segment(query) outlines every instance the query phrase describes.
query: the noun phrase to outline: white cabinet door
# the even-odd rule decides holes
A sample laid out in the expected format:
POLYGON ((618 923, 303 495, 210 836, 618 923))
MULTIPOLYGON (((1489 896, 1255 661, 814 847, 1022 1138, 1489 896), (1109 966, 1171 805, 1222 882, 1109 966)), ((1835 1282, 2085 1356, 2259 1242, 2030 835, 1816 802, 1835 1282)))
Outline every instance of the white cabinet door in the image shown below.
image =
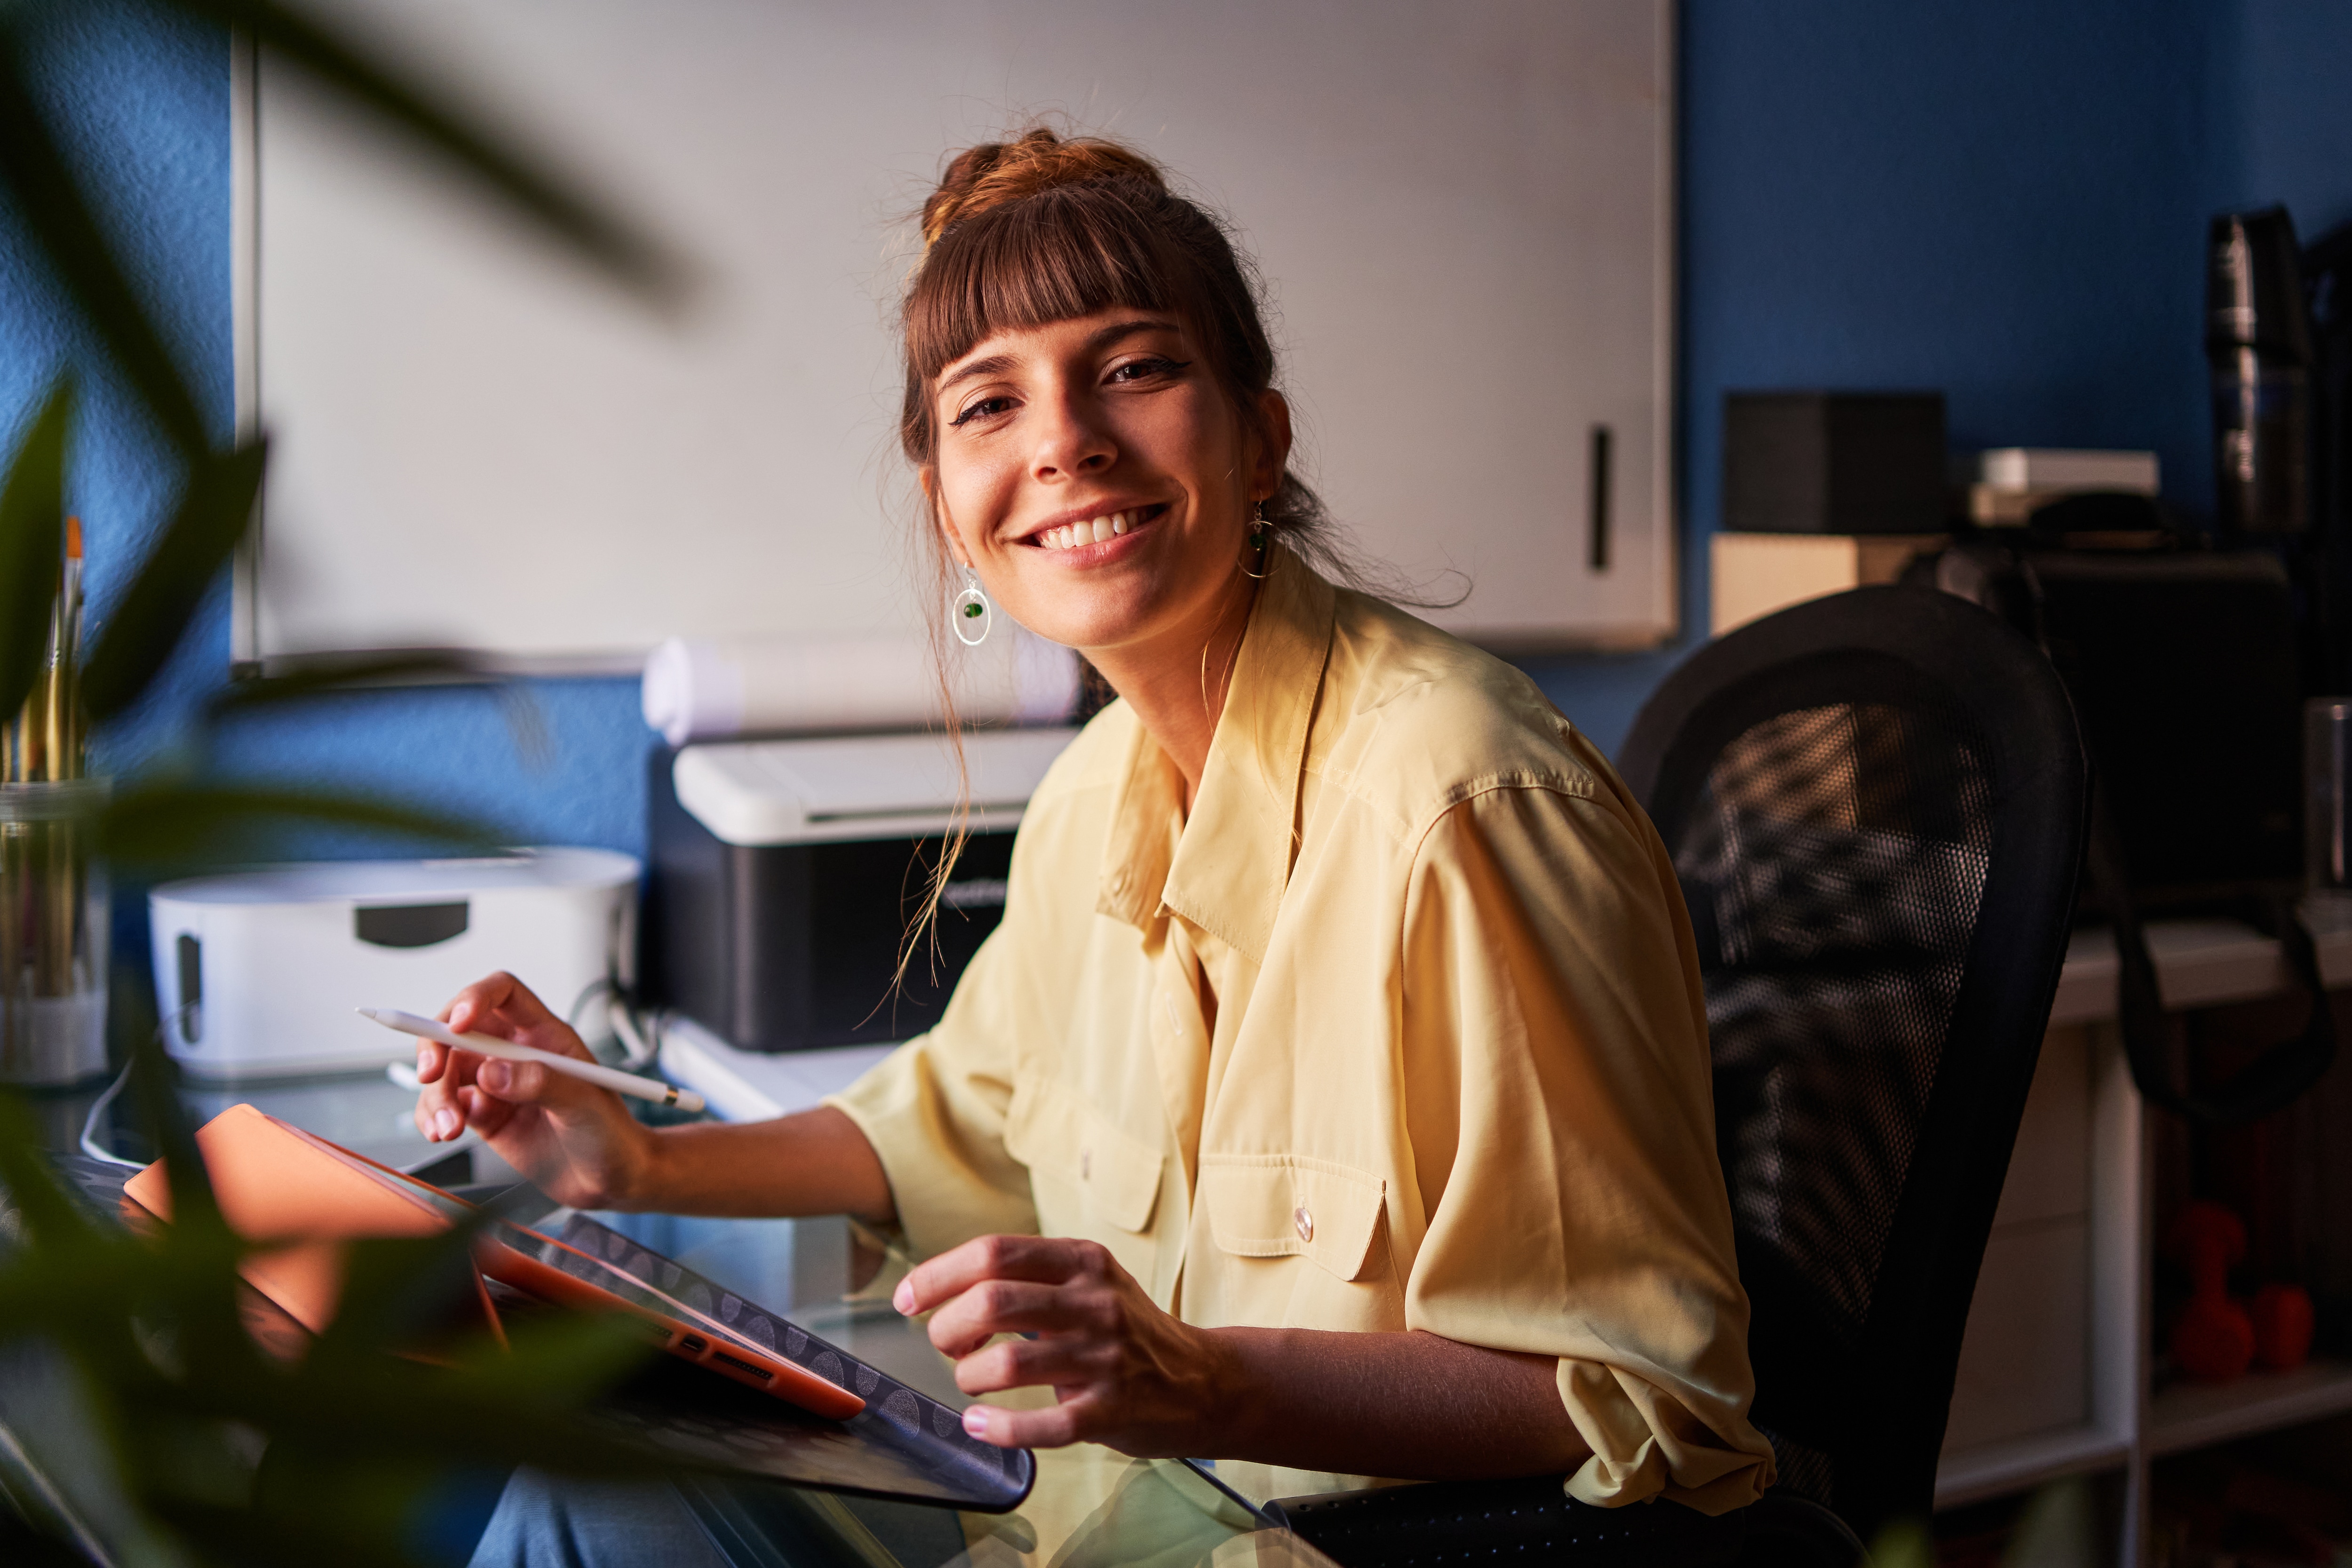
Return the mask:
POLYGON ((1672 633, 1675 602, 1669 504, 1673 37, 1667 0, 1370 5, 1326 0, 1192 0, 1182 5, 1045 0, 339 0, 328 8, 387 37, 671 236, 705 270, 699 310, 677 328, 652 319, 266 58, 238 92, 241 395, 278 438, 257 574, 242 584, 240 652, 272 657, 422 642, 467 645, 536 668, 623 668, 668 635, 873 634, 934 610, 911 585, 911 494, 892 444, 897 372, 889 310, 911 256, 907 226, 944 153, 1042 110, 1135 142, 1226 215, 1260 266, 1311 475, 1365 554, 1433 594, 1463 573, 1470 595, 1436 619, 1509 647, 1637 646, 1672 633))

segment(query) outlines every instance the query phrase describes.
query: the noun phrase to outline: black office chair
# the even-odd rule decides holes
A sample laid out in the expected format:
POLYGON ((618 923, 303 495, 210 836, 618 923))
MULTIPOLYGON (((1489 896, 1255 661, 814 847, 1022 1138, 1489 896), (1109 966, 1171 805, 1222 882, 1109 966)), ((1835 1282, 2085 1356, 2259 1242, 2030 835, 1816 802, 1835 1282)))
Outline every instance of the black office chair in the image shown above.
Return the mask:
POLYGON ((2085 767, 2070 706, 2056 675, 2030 642, 1974 605, 1927 589, 1863 588, 1782 611, 1702 647, 1669 677, 1637 717, 1619 765, 1675 858, 1706 975, 1718 1131, 1742 1276, 1753 1303, 1754 1419, 1774 1441, 1780 1482, 1762 1503, 1717 1522, 1672 1506, 1606 1511, 1563 1502, 1554 1479, 1394 1489, 1349 1500, 1286 1500, 1280 1513, 1349 1568, 1559 1556, 1563 1561, 1849 1563, 1885 1522, 1927 1515, 1967 1314, 2069 937, 2085 810, 2085 767))

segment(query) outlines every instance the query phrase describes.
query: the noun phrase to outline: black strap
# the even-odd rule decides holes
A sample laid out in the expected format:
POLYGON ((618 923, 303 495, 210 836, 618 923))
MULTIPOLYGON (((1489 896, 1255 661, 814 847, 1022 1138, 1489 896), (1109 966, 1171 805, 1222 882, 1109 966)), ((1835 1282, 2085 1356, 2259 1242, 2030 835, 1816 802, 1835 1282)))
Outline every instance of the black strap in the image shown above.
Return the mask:
POLYGON ((2213 1090, 2200 1092, 2168 1077, 2165 1008, 2119 841, 2095 774, 2086 868, 2095 899, 2112 924, 2119 963, 2119 1020, 2128 1064, 2144 1098, 2200 1123, 2230 1123, 2253 1121, 2285 1107, 2310 1088, 2333 1062, 2336 1047, 2333 1019, 2320 975, 2314 940, 2288 899, 2276 895, 2250 911, 2256 924, 2278 941, 2294 984, 2309 1001, 2309 1014, 2300 1034, 2281 1041, 2213 1090))

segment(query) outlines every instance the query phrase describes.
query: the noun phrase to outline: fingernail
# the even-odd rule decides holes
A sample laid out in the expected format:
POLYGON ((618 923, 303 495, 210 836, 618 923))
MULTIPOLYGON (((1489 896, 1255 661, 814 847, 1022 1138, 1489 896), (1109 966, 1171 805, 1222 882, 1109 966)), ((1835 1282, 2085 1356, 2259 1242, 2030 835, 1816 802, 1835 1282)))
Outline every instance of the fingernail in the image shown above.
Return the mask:
POLYGON ((429 1047, 420 1045, 417 1053, 417 1067, 420 1071, 429 1063, 429 1047))
POLYGON ((977 1404, 967 1408, 963 1415, 962 1422, 965 1432, 973 1438, 984 1440, 988 1435, 989 1407, 977 1404))
POLYGON ((916 1298, 909 1280, 902 1279, 895 1289, 892 1300, 894 1307, 904 1315, 912 1315, 916 1310, 916 1298))
POLYGON ((454 1110, 444 1109, 436 1113, 433 1123, 436 1138, 446 1140, 456 1135, 460 1126, 460 1120, 454 1110))
POLYGON ((511 1087, 512 1068, 505 1062, 493 1060, 485 1063, 477 1075, 478 1080, 483 1087, 495 1093, 504 1092, 511 1087))

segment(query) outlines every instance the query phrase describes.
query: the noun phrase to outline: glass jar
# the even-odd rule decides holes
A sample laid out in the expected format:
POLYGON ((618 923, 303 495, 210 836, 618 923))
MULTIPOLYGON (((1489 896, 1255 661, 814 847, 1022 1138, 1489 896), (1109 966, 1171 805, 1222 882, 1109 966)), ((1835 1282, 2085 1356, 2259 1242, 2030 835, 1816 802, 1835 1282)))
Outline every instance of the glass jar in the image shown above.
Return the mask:
POLYGON ((104 865, 92 854, 98 817, 109 794, 106 780, 0 784, 0 1082, 34 1086, 66 1086, 102 1076, 107 1068, 106 1021, 110 942, 110 904, 104 865))

